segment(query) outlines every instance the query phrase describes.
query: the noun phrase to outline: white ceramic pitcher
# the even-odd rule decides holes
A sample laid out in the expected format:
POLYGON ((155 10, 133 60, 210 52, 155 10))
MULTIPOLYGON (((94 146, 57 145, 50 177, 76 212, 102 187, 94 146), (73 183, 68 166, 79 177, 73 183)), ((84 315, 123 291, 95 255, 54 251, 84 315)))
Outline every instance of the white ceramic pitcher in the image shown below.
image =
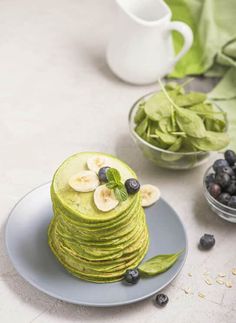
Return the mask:
POLYGON ((163 77, 171 71, 178 60, 188 51, 192 44, 193 38, 191 29, 184 22, 171 22, 171 12, 168 6, 161 0, 116 0, 118 11, 118 15, 117 19, 114 23, 114 30, 110 41, 107 48, 107 62, 112 71, 120 78, 127 82, 135 84, 146 84, 155 82, 159 78, 163 77), (171 36, 171 30, 175 30, 181 33, 184 39, 184 44, 182 49, 175 57, 171 36))

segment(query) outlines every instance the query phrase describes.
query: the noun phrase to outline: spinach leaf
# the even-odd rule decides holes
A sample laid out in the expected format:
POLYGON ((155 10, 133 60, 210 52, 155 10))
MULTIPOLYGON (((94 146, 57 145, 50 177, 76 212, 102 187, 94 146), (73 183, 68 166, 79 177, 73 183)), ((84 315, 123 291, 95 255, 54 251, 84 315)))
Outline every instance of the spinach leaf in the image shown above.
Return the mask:
POLYGON ((207 151, 217 151, 222 149, 226 147, 229 143, 229 137, 227 133, 222 133, 210 131, 206 131, 206 136, 203 138, 191 138, 190 140, 193 146, 197 148, 198 150, 207 151))
POLYGON ((219 132, 224 132, 226 126, 226 122, 225 117, 226 119, 225 113, 217 111, 214 108, 211 103, 199 104, 194 106, 190 108, 191 111, 195 111, 198 115, 204 119, 206 130, 214 131, 219 132))
POLYGON ((159 138, 162 142, 166 144, 171 145, 176 141, 176 136, 168 133, 164 133, 160 131, 157 128, 155 132, 158 139, 159 138))
POLYGON ((139 266, 138 269, 141 275, 141 276, 148 277, 154 276, 158 274, 162 273, 168 270, 178 259, 182 252, 183 251, 173 254, 169 254, 159 255, 152 258, 148 260, 139 266))
MULTIPOLYGON (((163 92, 158 92, 152 96, 148 99, 145 105, 144 110, 146 114, 151 120, 155 121, 159 121, 164 117, 170 117, 171 115, 171 104, 163 92)), ((170 92, 169 95, 173 97, 173 98, 176 97, 176 94, 170 92)))
POLYGON ((220 116, 214 116, 213 114, 213 116, 205 118, 205 126, 207 130, 219 132, 224 132, 226 127, 226 122, 224 118, 220 118, 220 116))
POLYGON ((207 99, 207 98, 206 94, 199 92, 190 92, 184 95, 181 95, 177 96, 175 102, 177 106, 182 107, 187 107, 202 103, 207 99))
POLYGON ((134 120, 135 124, 139 124, 145 117, 146 115, 144 109, 144 107, 145 103, 140 103, 135 115, 134 120))
POLYGON ((178 94, 183 94, 185 93, 184 88, 182 85, 176 82, 169 82, 165 85, 165 89, 168 91, 174 91, 178 94))
POLYGON ((146 116, 141 122, 140 124, 136 126, 135 130, 138 135, 141 136, 144 134, 148 127, 148 119, 146 116))
POLYGON ((182 131, 183 131, 188 135, 192 137, 201 138, 205 137, 206 133, 205 127, 203 122, 201 118, 195 113, 192 111, 182 108, 177 108, 176 111, 176 119, 177 123, 182 131))
POLYGON ((210 115, 214 113, 214 112, 213 108, 211 104, 201 103, 202 104, 198 104, 194 105, 188 109, 195 112, 200 116, 210 115))
POLYGON ((163 133, 167 133, 172 131, 172 123, 171 118, 163 117, 165 118, 160 119, 159 124, 158 124, 160 129, 163 133))
POLYGON ((174 152, 176 152, 180 150, 183 140, 183 139, 182 137, 178 137, 175 141, 169 148, 168 150, 174 152))

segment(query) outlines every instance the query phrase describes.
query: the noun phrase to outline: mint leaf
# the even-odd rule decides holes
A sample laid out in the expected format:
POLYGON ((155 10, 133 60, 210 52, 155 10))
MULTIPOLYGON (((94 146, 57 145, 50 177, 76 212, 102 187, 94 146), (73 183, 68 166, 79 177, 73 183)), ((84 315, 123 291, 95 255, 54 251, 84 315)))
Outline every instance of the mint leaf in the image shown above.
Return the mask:
POLYGON ((121 178, 120 174, 118 170, 114 168, 109 168, 106 173, 106 175, 109 183, 110 182, 116 182, 114 183, 119 184, 121 180, 121 178))
POLYGON ((106 185, 109 189, 113 189, 114 191, 115 197, 116 195, 117 200, 121 202, 126 200, 128 198, 128 194, 124 185, 121 181, 121 177, 119 172, 117 169, 113 168, 109 168, 106 173, 107 179, 108 179, 108 183, 106 185))
POLYGON ((114 190, 115 195, 117 199, 117 200, 121 202, 126 200, 128 198, 128 194, 124 185, 122 183, 122 187, 120 184, 119 187, 115 187, 114 190))
POLYGON ((113 181, 111 181, 107 183, 106 186, 107 188, 112 189, 116 187, 117 185, 117 183, 113 181))

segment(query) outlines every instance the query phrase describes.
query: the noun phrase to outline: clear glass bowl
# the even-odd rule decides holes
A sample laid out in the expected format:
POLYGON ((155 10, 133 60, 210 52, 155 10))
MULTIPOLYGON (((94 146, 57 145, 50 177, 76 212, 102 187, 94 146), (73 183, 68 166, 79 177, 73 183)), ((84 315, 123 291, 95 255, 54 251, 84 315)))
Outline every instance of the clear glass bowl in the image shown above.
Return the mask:
POLYGON ((214 173, 214 171, 212 167, 209 167, 206 171, 204 175, 203 182, 203 189, 204 195, 209 205, 213 212, 217 214, 217 215, 225 220, 230 221, 228 222, 236 223, 236 209, 232 208, 222 204, 213 197, 210 194, 207 189, 206 183, 205 182, 206 178, 209 174, 214 173))
POLYGON ((145 100, 156 92, 152 92, 142 97, 135 102, 131 109, 129 113, 129 127, 130 133, 132 137, 137 145, 141 150, 146 157, 157 165, 157 166, 165 168, 178 170, 189 169, 199 166, 206 162, 209 158, 211 152, 206 152, 202 151, 181 153, 182 152, 173 152, 162 149, 151 144, 147 142, 143 139, 135 132, 135 128, 134 117, 138 108, 138 105, 141 100, 145 100))

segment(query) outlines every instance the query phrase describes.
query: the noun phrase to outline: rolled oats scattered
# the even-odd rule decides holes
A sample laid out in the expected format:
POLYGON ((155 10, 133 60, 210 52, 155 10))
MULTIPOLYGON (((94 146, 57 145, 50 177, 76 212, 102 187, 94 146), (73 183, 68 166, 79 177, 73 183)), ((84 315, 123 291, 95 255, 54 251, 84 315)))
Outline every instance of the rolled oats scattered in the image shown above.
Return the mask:
POLYGON ((192 273, 190 271, 188 274, 189 277, 192 277, 192 273))
POLYGON ((224 273, 218 273, 218 276, 221 277, 225 277, 227 275, 224 273))

